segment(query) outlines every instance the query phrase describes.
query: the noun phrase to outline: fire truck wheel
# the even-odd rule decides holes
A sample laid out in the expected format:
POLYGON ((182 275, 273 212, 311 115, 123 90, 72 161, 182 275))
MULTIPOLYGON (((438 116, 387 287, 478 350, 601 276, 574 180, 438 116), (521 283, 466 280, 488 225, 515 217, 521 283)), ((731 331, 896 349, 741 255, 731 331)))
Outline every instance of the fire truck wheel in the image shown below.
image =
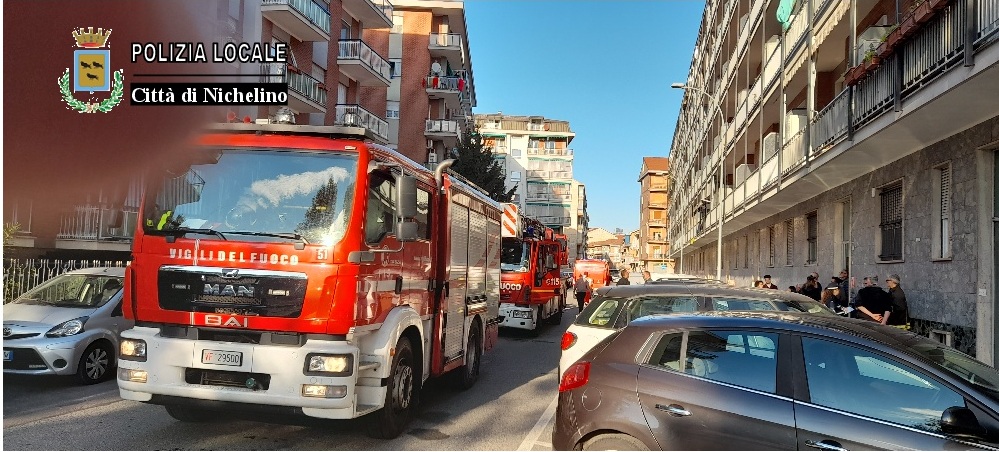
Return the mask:
POLYGON ((533 337, 538 337, 541 332, 543 322, 542 318, 543 310, 544 309, 543 305, 537 305, 537 309, 535 313, 535 317, 534 328, 528 333, 533 337))
POLYGON ((183 422, 196 423, 208 422, 219 417, 218 413, 202 409, 187 406, 177 405, 164 405, 165 408, 168 414, 176 420, 183 422))
POLYGON ((385 406, 372 415, 369 425, 371 436, 381 439, 394 439, 400 435, 412 419, 419 394, 420 376, 415 373, 416 364, 412 347, 408 338, 402 336, 396 346, 396 352, 393 358, 391 372, 388 380, 385 406))
POLYGON ((565 311, 566 303, 564 297, 560 297, 559 302, 556 313, 550 317, 550 323, 554 325, 560 325, 562 321, 562 316, 564 309, 565 311))
POLYGON ((465 351, 466 361, 465 365, 457 369, 454 373, 457 387, 462 390, 466 390, 472 387, 477 382, 480 373, 481 353, 481 328, 477 320, 471 327, 465 351))

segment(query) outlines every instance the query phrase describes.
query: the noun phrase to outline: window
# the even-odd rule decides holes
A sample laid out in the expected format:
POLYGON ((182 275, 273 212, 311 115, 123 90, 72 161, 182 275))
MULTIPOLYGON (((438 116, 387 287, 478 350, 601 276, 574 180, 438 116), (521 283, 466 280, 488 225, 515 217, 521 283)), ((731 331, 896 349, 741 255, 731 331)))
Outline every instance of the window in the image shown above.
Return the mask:
POLYGON ((340 40, 347 40, 351 39, 351 26, 345 21, 341 21, 340 40))
POLYGON ((391 29, 391 33, 399 34, 403 33, 404 23, 404 15, 400 12, 394 12, 392 17, 393 21, 393 25, 391 29))
POLYGON ((880 216, 880 246, 879 259, 883 261, 894 261, 903 259, 902 239, 903 227, 902 220, 903 214, 902 183, 896 183, 881 190, 880 199, 881 203, 880 216))
MULTIPOLYGON (((632 320, 651 315, 693 312, 697 312, 699 304, 697 297, 687 296, 642 296, 628 299, 623 310, 623 315, 619 315, 616 320, 615 327, 619 329, 628 325, 632 320)), ((605 299, 606 302, 614 299, 605 299)))
POLYGON ((749 262, 749 239, 748 235, 743 237, 742 242, 743 243, 742 250, 743 267, 748 269, 750 265, 749 262))
POLYGON ((777 334, 733 331, 692 331, 685 333, 676 333, 664 335, 657 344, 646 364, 686 374, 765 392, 774 393, 776 389, 777 356, 776 352, 777 334))
POLYGON ((933 241, 932 254, 934 259, 951 259, 951 241, 952 237, 951 224, 951 164, 947 163, 933 169, 932 211, 933 217, 933 241))
POLYGON ((367 208, 365 222, 365 238, 367 243, 377 243, 383 240, 386 235, 393 232, 395 223, 396 189, 394 178, 387 174, 381 173, 372 173, 370 186, 368 192, 367 208))
POLYGON ((817 259, 817 212, 813 212, 806 215, 807 227, 807 264, 812 264, 816 263, 817 259))
POLYGON ((785 222, 786 249, 785 264, 789 266, 793 265, 794 241, 794 219, 790 219, 785 222))
POLYGON ((519 149, 512 149, 511 151, 511 155, 515 157, 519 157, 522 155, 522 151, 519 149))
POLYGON ((776 263, 776 233, 775 226, 771 225, 768 229, 769 260, 768 267, 774 267, 776 263))
POLYGON ((418 237, 423 238, 430 239, 431 227, 431 221, 430 223, 432 205, 429 192, 423 189, 419 188, 417 190, 417 199, 415 220, 417 224, 418 237))
POLYGON ((519 171, 512 171, 510 174, 510 180, 514 182, 519 182, 521 179, 521 172, 519 171))
POLYGON ((390 59, 389 62, 391 78, 401 78, 401 71, 402 61, 400 57, 395 59, 390 59))
POLYGON ((386 101, 386 119, 400 119, 400 108, 399 101, 386 101))
POLYGON ((711 302, 712 304, 712 310, 717 311, 772 311, 777 309, 769 302, 765 300, 756 300, 734 299, 714 297, 711 302))
POLYGON ((939 421, 944 410, 953 406, 966 406, 963 397, 950 389, 918 371, 898 362, 850 345, 804 337, 802 343, 806 367, 806 375, 811 403, 934 433, 942 433, 939 421))

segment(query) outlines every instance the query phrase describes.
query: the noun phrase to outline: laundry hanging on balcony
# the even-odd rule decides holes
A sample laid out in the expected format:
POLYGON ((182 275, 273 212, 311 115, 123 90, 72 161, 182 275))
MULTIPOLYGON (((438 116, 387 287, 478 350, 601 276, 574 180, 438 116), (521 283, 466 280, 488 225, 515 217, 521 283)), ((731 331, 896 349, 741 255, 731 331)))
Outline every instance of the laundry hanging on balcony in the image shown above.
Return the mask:
POLYGON ((782 29, 786 31, 790 27, 791 18, 796 5, 796 0, 780 0, 780 2, 776 12, 776 17, 778 21, 782 25, 782 29))

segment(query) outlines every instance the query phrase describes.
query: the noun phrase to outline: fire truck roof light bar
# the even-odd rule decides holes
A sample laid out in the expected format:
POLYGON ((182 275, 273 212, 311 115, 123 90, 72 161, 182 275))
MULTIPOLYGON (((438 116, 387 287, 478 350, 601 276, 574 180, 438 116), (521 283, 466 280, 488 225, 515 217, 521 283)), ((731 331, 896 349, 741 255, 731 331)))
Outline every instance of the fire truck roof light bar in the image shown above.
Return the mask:
POLYGON ((362 140, 366 139, 381 144, 385 144, 383 139, 373 134, 371 130, 363 127, 331 126, 280 124, 232 123, 214 123, 208 126, 207 130, 215 132, 227 132, 289 134, 319 136, 333 138, 340 138, 362 140))

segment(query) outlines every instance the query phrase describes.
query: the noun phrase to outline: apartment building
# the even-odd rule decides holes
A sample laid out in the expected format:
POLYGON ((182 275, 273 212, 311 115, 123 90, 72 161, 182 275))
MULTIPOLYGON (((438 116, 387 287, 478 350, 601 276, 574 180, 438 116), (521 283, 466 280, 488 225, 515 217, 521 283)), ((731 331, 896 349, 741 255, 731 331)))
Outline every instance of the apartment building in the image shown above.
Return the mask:
POLYGON ((667 230, 669 222, 667 208, 669 159, 665 157, 644 157, 638 180, 641 187, 640 202, 639 264, 641 270, 661 272, 673 272, 674 268, 673 261, 669 255, 669 243, 667 239, 667 230))
POLYGON ((476 114, 474 118, 476 128, 483 139, 483 147, 492 149, 494 157, 504 168, 507 187, 516 187, 516 201, 525 214, 537 219, 557 232, 566 234, 569 240, 570 259, 583 258, 586 249, 588 217, 586 213, 585 185, 573 179, 573 151, 569 146, 575 135, 567 121, 547 119, 541 116, 521 116, 497 114, 476 114))
MULTIPOLYGON (((288 83, 289 102, 297 124, 338 125, 364 128, 368 140, 395 148, 417 162, 433 166, 453 150, 467 127, 475 97, 463 2, 445 0, 351 0, 221 0, 203 3, 198 20, 213 34, 202 41, 284 43, 288 46, 288 63, 243 64, 218 69, 247 76, 246 81, 288 83)), ((142 184, 138 177, 131 178, 123 211, 124 227, 109 227, 108 189, 98 189, 82 203, 55 214, 58 219, 58 230, 52 230, 51 221, 38 228, 38 204, 29 199, 5 199, 4 223, 19 223, 22 229, 10 243, 33 256, 64 250, 59 256, 112 256, 126 259, 130 250, 142 184)), ((281 106, 244 106, 229 108, 231 118, 257 120, 272 117, 281 106)), ((224 112, 216 120, 225 121, 224 112)))
POLYGON ((822 283, 847 268, 859 288, 865 275, 899 275, 907 295, 913 330, 994 363, 997 345, 996 228, 997 191, 995 150, 999 147, 999 51, 999 0, 864 1, 810 0, 799 2, 716 0, 707 2, 687 81, 676 86, 685 90, 670 155, 669 242, 681 272, 723 277, 743 287, 766 272, 782 287, 803 282, 810 271, 818 272, 822 283), (778 8, 796 2, 794 9, 778 8))

